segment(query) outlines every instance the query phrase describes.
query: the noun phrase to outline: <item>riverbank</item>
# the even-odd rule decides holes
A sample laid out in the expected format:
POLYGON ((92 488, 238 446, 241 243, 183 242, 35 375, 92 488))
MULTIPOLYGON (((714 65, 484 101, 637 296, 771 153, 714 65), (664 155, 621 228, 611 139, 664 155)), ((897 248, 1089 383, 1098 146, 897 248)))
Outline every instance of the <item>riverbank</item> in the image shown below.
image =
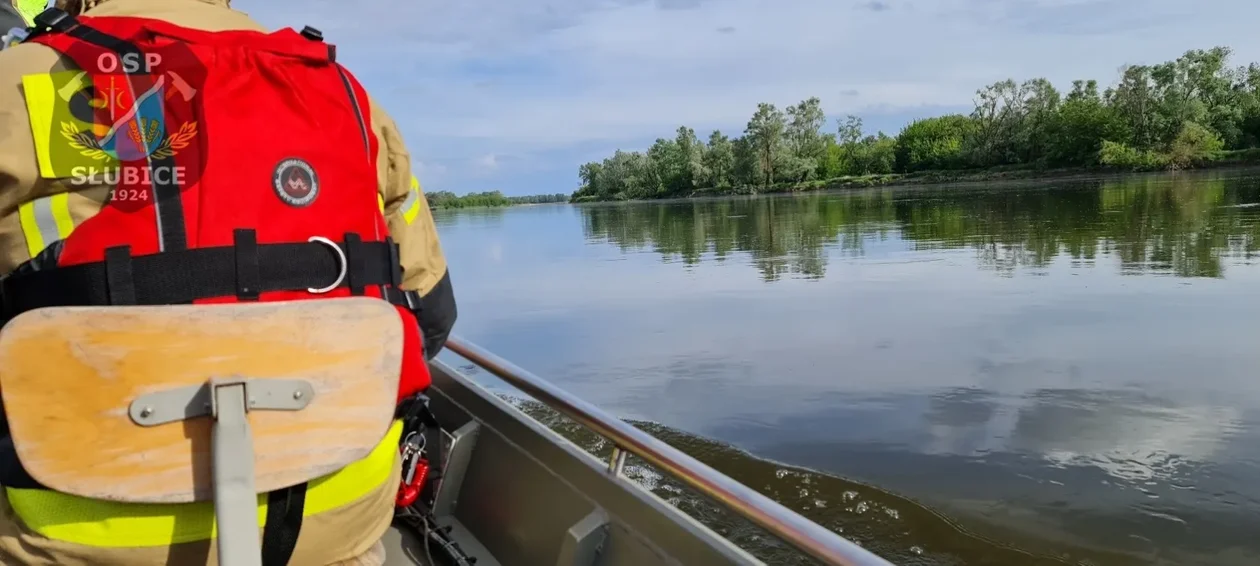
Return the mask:
POLYGON ((498 190, 494 191, 456 195, 449 191, 436 191, 426 194, 426 199, 431 210, 448 209, 479 208, 496 208, 501 207, 568 202, 569 196, 562 193, 519 196, 507 196, 498 190))
MULTIPOLYGON (((1092 167, 1042 168, 1033 166, 1014 166, 998 168, 944 171, 926 171, 902 174, 885 174, 841 177, 797 183, 780 183, 766 187, 745 187, 718 189, 704 188, 682 195, 672 195, 658 199, 601 199, 585 196, 569 201, 574 204, 597 202, 663 200, 812 192, 891 186, 935 185, 1034 180, 1069 180, 1074 178, 1147 172, 1173 171, 1169 169, 1096 166, 1092 167)), ((1260 149, 1219 151, 1211 157, 1183 170, 1210 170, 1260 167, 1260 149)))

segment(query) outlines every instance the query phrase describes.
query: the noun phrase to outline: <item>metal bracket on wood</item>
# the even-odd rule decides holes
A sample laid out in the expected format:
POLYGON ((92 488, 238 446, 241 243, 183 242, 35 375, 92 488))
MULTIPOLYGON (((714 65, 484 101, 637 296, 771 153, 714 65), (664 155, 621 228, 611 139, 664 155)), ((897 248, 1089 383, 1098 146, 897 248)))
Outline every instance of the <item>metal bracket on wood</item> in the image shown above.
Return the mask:
POLYGON ((473 419, 458 429, 452 434, 451 447, 446 459, 445 467, 435 495, 433 509, 435 517, 441 517, 453 514, 457 500, 473 450, 475 446, 480 425, 473 419))
POLYGON ((218 532, 217 536, 219 563, 230 566, 261 566, 261 553, 257 520, 257 494, 255 480, 253 437, 247 415, 250 410, 273 410, 296 411, 307 407, 315 393, 309 382, 298 380, 245 379, 234 378, 213 378, 207 383, 151 393, 139 397, 129 405, 129 415, 139 426, 154 426, 208 415, 214 419, 211 434, 214 504, 218 532))
POLYGON ((216 399, 211 393, 213 386, 221 387, 238 383, 244 386, 248 410, 275 410, 296 411, 305 408, 311 401, 315 394, 313 386, 308 381, 289 379, 268 379, 216 378, 207 383, 154 392, 139 396, 129 405, 129 414, 133 422, 141 426, 155 426, 203 416, 213 416, 217 414, 216 399))
POLYGON ((595 566, 600 555, 604 548, 611 525, 608 515, 601 508, 597 508, 569 528, 562 543, 556 564, 558 566, 595 566))

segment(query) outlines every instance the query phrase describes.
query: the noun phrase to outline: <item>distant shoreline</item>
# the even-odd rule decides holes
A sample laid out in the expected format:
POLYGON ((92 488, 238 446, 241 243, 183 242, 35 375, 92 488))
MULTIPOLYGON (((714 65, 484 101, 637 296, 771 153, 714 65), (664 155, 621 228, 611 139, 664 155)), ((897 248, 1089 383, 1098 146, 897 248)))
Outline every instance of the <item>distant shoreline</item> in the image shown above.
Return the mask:
POLYGON ((947 171, 927 171, 904 174, 885 174, 843 177, 799 183, 780 183, 769 187, 747 188, 740 190, 699 189, 684 195, 676 195, 660 198, 607 199, 582 198, 571 200, 569 204, 592 204, 622 202, 655 202, 745 196, 794 194, 885 187, 906 187, 1014 181, 1047 181, 1115 177, 1134 174, 1155 174, 1182 171, 1231 170, 1260 169, 1260 151, 1254 150, 1222 151, 1216 156, 1193 167, 1177 170, 1120 168, 1104 166, 1051 168, 1019 167, 947 171))

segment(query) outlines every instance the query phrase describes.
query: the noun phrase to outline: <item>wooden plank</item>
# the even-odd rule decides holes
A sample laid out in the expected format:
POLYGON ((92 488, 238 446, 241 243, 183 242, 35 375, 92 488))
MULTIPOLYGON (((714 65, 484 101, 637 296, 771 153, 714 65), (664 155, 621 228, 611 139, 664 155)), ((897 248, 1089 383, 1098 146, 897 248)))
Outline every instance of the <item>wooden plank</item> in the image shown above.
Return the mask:
POLYGON ((375 298, 356 297, 306 301, 204 305, 48 308, 23 313, 0 331, 0 388, 19 458, 33 478, 58 491, 98 499, 139 502, 185 502, 211 499, 210 420, 209 416, 151 427, 139 427, 128 417, 128 406, 136 397, 155 391, 203 383, 212 377, 308 379, 316 390, 313 401, 302 411, 258 411, 249 413, 255 446, 256 487, 260 493, 318 478, 365 456, 383 437, 392 421, 402 354, 402 321, 393 305, 375 298))

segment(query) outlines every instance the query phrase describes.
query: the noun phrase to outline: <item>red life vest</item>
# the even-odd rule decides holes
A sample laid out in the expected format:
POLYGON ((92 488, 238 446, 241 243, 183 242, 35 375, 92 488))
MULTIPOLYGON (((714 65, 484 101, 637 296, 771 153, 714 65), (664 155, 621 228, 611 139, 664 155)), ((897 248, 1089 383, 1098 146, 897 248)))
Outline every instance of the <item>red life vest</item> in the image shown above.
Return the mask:
POLYGON ((4 319, 38 307, 61 305, 145 305, 300 300, 366 295, 395 303, 406 332, 399 401, 429 387, 430 379, 414 310, 420 305, 416 293, 400 291, 401 267, 378 199, 377 154, 379 141, 372 132, 366 92, 350 72, 335 61, 335 49, 311 28, 273 32, 192 30, 154 19, 131 17, 73 17, 51 9, 40 16, 35 32, 25 41, 52 47, 84 70, 79 86, 59 85, 63 94, 72 92, 67 120, 54 120, 51 143, 74 146, 59 155, 68 163, 109 162, 114 173, 79 169, 73 176, 93 173, 118 184, 106 206, 55 247, 55 263, 7 276, 2 284, 4 319), (91 131, 75 131, 75 121, 93 124, 91 131))

